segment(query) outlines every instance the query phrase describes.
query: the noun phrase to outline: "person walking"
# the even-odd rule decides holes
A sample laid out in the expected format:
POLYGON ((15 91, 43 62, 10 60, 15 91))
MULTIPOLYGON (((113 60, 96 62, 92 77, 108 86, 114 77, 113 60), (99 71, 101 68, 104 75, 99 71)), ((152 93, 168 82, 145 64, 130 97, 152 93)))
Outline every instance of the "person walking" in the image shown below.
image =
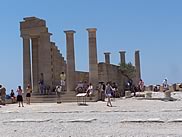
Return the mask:
POLYGON ((107 106, 113 107, 112 106, 111 100, 112 94, 112 90, 113 90, 109 82, 106 84, 105 94, 108 99, 107 102, 107 106))
POLYGON ((26 98, 27 104, 31 105, 30 104, 30 99, 32 91, 32 89, 30 85, 28 83, 28 85, 26 89, 26 98))
POLYGON ((17 102, 18 102, 20 108, 20 102, 23 108, 24 107, 23 102, 23 95, 22 97, 23 89, 22 91, 21 86, 18 86, 17 92, 18 94, 17 98, 17 102))

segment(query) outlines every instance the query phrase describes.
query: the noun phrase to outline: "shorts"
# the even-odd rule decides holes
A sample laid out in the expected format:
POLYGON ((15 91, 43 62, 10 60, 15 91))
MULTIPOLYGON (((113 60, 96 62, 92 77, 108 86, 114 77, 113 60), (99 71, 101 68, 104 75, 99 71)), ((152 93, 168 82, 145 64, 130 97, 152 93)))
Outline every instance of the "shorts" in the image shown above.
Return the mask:
POLYGON ((18 95, 17 98, 18 103, 19 102, 23 102, 23 98, 22 95, 18 95))
POLYGON ((32 94, 28 93, 27 92, 26 97, 31 97, 31 95, 32 94))

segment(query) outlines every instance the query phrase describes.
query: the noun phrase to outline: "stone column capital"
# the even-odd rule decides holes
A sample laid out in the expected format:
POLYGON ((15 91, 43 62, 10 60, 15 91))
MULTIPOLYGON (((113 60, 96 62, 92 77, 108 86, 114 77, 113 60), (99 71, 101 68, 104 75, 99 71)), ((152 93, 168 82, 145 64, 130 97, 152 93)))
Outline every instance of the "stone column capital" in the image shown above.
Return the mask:
POLYGON ((135 50, 135 53, 139 53, 140 51, 139 50, 135 50))
POLYGON ((108 52, 104 52, 105 55, 110 55, 112 53, 108 52))
POLYGON ((25 34, 20 36, 24 39, 30 39, 30 36, 27 34, 25 34))
POLYGON ((98 30, 95 28, 87 28, 86 30, 89 32, 96 32, 98 30))
POLYGON ((73 34, 77 32, 73 30, 66 30, 63 32, 67 35, 68 34, 73 34))
POLYGON ((95 28, 90 28, 86 29, 88 32, 89 38, 96 38, 96 33, 97 29, 95 28))
POLYGON ((118 52, 121 54, 122 53, 126 53, 126 51, 122 50, 118 52))

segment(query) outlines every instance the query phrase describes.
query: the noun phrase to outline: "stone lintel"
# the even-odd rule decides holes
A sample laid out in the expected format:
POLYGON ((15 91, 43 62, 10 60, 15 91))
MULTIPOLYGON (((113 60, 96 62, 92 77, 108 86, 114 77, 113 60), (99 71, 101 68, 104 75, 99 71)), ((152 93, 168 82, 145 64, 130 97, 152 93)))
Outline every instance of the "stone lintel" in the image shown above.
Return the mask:
POLYGON ((42 35, 47 35, 51 36, 53 34, 51 33, 47 32, 43 32, 39 34, 42 35))

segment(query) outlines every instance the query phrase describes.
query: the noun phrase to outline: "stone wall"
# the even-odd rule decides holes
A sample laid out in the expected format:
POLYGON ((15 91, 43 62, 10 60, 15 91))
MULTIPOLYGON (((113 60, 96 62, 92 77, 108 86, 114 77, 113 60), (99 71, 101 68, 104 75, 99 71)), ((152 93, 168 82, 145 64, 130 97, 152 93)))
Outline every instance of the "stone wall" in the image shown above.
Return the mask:
POLYGON ((117 83, 119 90, 123 90, 123 86, 124 82, 123 80, 124 76, 121 73, 119 69, 119 66, 111 64, 109 64, 101 62, 101 63, 98 64, 99 76, 99 82, 102 82, 107 83, 109 81, 117 83))
POLYGON ((75 84, 76 84, 81 81, 83 82, 86 81, 88 82, 89 80, 89 72, 76 71, 75 74, 75 84))

